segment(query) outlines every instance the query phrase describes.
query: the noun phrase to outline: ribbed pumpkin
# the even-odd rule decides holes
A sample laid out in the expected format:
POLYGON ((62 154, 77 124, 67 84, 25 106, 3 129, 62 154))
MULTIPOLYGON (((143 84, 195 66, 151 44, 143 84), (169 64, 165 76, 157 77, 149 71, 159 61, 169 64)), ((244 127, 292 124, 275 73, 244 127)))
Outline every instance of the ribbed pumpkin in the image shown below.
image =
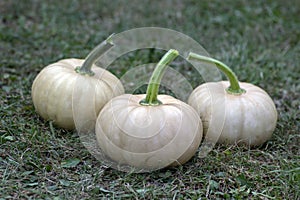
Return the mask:
MULTIPOLYGON (((73 104, 74 96, 74 91, 80 91, 82 96, 86 97, 95 98, 90 101, 84 102, 87 104, 94 103, 94 111, 97 115, 103 106, 112 98, 124 93, 124 89, 120 81, 113 74, 106 70, 98 67, 93 64, 97 58, 106 51, 113 45, 111 41, 107 40, 102 43, 89 54, 85 60, 73 58, 61 60, 46 67, 38 74, 33 83, 32 88, 32 98, 35 109, 40 116, 46 120, 51 120, 55 124, 60 127, 71 130, 75 128, 74 117, 77 113, 73 113, 74 109, 73 106, 78 106, 73 104), (93 89, 91 90, 87 89, 90 85, 93 89)), ((84 106, 80 112, 81 113, 85 113, 84 106)), ((88 121, 94 121, 97 119, 84 119, 88 121)))
POLYGON ((277 112, 274 103, 268 94, 262 89, 252 84, 243 82, 241 84, 232 70, 223 63, 215 59, 191 53, 188 58, 189 59, 207 62, 215 63, 220 70, 225 73, 229 80, 230 81, 212 82, 205 83, 199 86, 193 91, 188 100, 188 104, 195 108, 200 115, 204 126, 204 133, 207 138, 212 138, 213 141, 217 138, 219 143, 238 144, 245 144, 251 146, 257 146, 262 144, 270 138, 276 126, 277 118, 277 112), (213 116, 220 116, 223 111, 224 120, 215 121, 214 119, 220 119, 213 116), (218 126, 222 126, 222 130, 214 130, 214 126, 218 126))
POLYGON ((183 164, 189 160, 195 153, 199 146, 202 136, 202 123, 196 111, 189 105, 168 95, 158 95, 158 91, 159 85, 167 64, 173 60, 179 53, 174 50, 170 50, 161 60, 156 67, 149 82, 146 95, 137 95, 125 94, 114 98, 107 103, 101 111, 97 119, 96 126, 96 136, 100 149, 118 166, 128 166, 137 171, 149 171, 158 169, 173 165, 183 164))

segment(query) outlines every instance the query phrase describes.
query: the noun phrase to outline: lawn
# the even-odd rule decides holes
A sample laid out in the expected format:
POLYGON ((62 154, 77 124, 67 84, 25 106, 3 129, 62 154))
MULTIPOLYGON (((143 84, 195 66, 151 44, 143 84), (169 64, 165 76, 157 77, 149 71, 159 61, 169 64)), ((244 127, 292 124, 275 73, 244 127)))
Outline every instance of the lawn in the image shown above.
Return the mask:
MULTIPOLYGON (((0 2, 0 171, 0 199, 159 199, 300 199, 300 56, 300 2, 296 0, 237 1, 233 0, 224 1, 220 0, 152 1, 94 1, 81 0, 49 1, 28 0, 24 1, 6 0, 0 2), (45 121, 36 114, 31 98, 31 86, 34 79, 43 67, 60 59, 74 57, 83 58, 98 44, 110 34, 145 26, 163 27, 179 31, 193 38, 203 46, 210 55, 231 66, 241 81, 250 82, 265 89, 274 101, 278 111, 278 122, 272 138, 265 144, 257 148, 218 145, 204 158, 193 157, 189 162, 180 167, 139 174, 121 172, 103 165, 88 152, 81 143, 76 131, 67 131, 56 127, 50 122, 45 121)), ((108 69, 118 77, 125 73, 131 66, 151 62, 157 62, 162 51, 143 50, 123 56, 108 69)), ((194 84, 201 82, 197 74, 182 70, 194 84)), ((145 87, 141 87, 140 92, 145 91, 145 87)))

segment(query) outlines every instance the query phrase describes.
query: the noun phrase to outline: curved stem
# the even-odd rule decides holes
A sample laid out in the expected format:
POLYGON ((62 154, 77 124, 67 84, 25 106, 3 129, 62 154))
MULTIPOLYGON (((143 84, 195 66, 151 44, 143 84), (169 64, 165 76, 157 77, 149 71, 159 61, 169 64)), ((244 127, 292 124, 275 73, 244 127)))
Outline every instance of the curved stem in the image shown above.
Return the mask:
POLYGON ((112 34, 105 40, 101 43, 89 53, 84 62, 82 66, 77 67, 75 70, 76 72, 84 75, 88 75, 93 76, 94 74, 95 73, 91 70, 92 66, 100 56, 110 49, 114 45, 112 41, 112 38, 110 38, 114 35, 112 34))
POLYGON ((168 64, 172 62, 179 54, 177 50, 171 49, 165 54, 156 66, 153 72, 148 85, 146 94, 146 98, 141 101, 140 102, 141 105, 160 105, 161 103, 157 98, 161 80, 167 67, 168 67, 168 64))
POLYGON ((240 87, 238 79, 234 72, 226 65, 223 63, 215 59, 190 52, 187 58, 188 60, 192 60, 203 61, 216 64, 216 65, 226 76, 230 83, 230 85, 226 90, 228 93, 238 95, 245 93, 246 91, 240 87))

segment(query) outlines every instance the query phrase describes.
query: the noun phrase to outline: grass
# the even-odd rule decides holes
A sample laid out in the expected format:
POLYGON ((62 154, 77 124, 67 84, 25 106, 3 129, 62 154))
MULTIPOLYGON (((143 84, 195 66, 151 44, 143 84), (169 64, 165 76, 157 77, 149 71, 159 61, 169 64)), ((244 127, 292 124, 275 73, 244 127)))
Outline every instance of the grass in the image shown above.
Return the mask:
MULTIPOLYGON (((295 0, 287 1, 275 0, 262 1, 230 0, 225 2, 220 0, 212 1, 132 1, 128 3, 121 1, 91 1, 74 0, 60 1, 38 1, 34 0, 22 1, 5 0, 0 2, 0 117, 0 199, 97 199, 101 198, 118 199, 300 199, 300 86, 299 82, 300 74, 300 3, 295 0), (203 45, 212 56, 231 66, 241 80, 253 83, 265 89, 272 97, 279 113, 278 123, 272 139, 259 148, 251 149, 243 147, 218 145, 205 159, 194 158, 186 164, 177 168, 164 169, 150 173, 138 174, 120 172, 102 165, 84 148, 75 132, 62 130, 53 126, 51 122, 44 121, 35 113, 30 94, 32 81, 43 67, 62 58, 83 57, 107 36, 111 34, 142 26, 157 26, 173 29, 189 35, 203 45)), ((118 61, 119 65, 108 68, 119 77, 132 66, 148 62, 159 58, 161 52, 143 51, 124 56, 118 61)), ((196 74, 187 72, 190 80, 196 84, 199 78, 196 74)))

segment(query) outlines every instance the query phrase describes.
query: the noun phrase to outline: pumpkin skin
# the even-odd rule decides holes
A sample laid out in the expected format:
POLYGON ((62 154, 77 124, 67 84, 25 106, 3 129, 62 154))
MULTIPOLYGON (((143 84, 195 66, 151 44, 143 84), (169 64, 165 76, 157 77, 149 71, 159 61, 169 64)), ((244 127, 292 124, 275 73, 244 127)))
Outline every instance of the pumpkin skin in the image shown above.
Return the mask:
POLYGON ((32 98, 35 109, 40 116, 46 120, 51 120, 57 126, 70 130, 75 129, 72 104, 73 93, 75 89, 79 89, 84 90, 85 86, 91 84, 95 84, 95 94, 92 95, 88 92, 82 95, 95 96, 95 112, 98 114, 103 106, 112 98, 124 93, 124 89, 118 78, 106 70, 92 65, 92 71, 96 74, 93 76, 79 74, 75 71, 75 67, 82 66, 84 59, 69 58, 71 59, 65 59, 49 65, 40 72, 35 79, 32 86, 32 98), (76 81, 80 75, 81 81, 80 86, 76 81), (83 88, 74 88, 79 87, 83 88))
POLYGON ((96 122, 96 136, 99 147, 106 155, 120 165, 128 165, 137 169, 146 171, 159 169, 169 166, 174 166, 185 163, 194 155, 200 144, 203 130, 201 121, 198 115, 194 109, 185 103, 167 95, 157 95, 162 104, 153 106, 148 105, 144 106, 139 103, 147 95, 135 95, 125 94, 114 98, 107 103, 100 112, 96 122))
POLYGON ((276 126, 277 118, 277 112, 274 103, 268 94, 260 88, 250 83, 240 82, 241 88, 246 89, 245 93, 238 95, 231 94, 224 90, 229 86, 229 81, 222 81, 220 82, 211 82, 200 85, 193 91, 188 100, 188 104, 195 108, 200 115, 204 126, 204 135, 207 134, 209 128, 212 128, 207 137, 213 138, 218 137, 218 143, 235 144, 243 144, 251 146, 257 146, 262 144, 270 138, 276 126), (218 115, 217 111, 225 112, 225 119, 221 134, 218 132, 214 132, 212 127, 217 123, 223 123, 220 121, 211 121, 211 115, 218 115), (212 102, 212 91, 216 99, 212 102))

